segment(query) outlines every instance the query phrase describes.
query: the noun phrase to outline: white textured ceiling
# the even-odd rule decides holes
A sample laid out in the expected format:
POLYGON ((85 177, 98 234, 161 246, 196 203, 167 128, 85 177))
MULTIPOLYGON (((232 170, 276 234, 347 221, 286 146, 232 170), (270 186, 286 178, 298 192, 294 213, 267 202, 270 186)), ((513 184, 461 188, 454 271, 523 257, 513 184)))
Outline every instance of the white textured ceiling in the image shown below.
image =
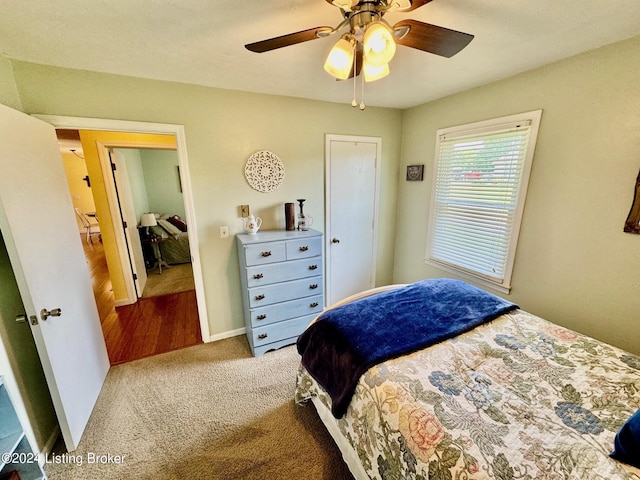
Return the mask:
MULTIPOLYGON (((323 71, 324 58, 338 37, 323 38, 261 54, 246 51, 245 44, 321 25, 336 26, 342 19, 339 10, 323 0, 247 0, 241 1, 197 0, 0 0, 0 53, 9 58, 50 65, 239 90, 349 103, 353 95, 353 81, 338 82, 323 71)), ((410 13, 389 13, 384 17, 392 24, 404 18, 411 18, 476 35, 474 40, 459 54, 449 59, 400 46, 390 65, 392 73, 384 79, 365 85, 364 97, 366 105, 405 108, 461 91, 640 34, 640 0, 436 0, 410 13)))

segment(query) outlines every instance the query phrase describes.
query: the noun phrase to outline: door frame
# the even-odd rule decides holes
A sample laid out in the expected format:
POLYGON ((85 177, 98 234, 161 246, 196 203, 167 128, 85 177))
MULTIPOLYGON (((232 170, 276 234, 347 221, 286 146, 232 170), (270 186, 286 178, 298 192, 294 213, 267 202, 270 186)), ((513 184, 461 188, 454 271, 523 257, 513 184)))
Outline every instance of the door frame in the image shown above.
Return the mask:
MULTIPOLYGON (((96 130, 129 133, 162 134, 174 135, 176 139, 176 147, 181 174, 180 176, 187 220, 189 227, 189 244, 191 252, 192 264, 200 326, 203 342, 207 343, 211 341, 204 288, 202 269, 198 246, 197 228, 188 160, 185 133, 183 125, 92 118, 33 114, 32 116, 48 123, 59 129, 88 130, 96 130)), ((119 247, 119 254, 122 262, 123 254, 119 247)))
MULTIPOLYGON (((111 150, 121 148, 167 150, 175 150, 176 148, 172 146, 150 142, 115 140, 99 140, 95 142, 104 182, 111 218, 115 224, 123 220, 118 198, 123 194, 118 192, 122 185, 117 185, 111 165, 111 150)), ((138 275, 135 265, 131 243, 133 239, 128 239, 124 229, 118 225, 114 230, 117 248, 119 253, 120 263, 123 273, 130 271, 138 275)), ((116 306, 128 305, 137 302, 142 295, 142 291, 138 292, 136 282, 131 275, 124 274, 125 287, 128 297, 124 300, 116 301, 116 306)), ((186 204, 185 197, 183 193, 183 200, 186 204)))
MULTIPOLYGON (((373 256, 371 262, 371 288, 375 287, 375 283, 377 262, 377 252, 379 217, 380 178, 382 149, 382 137, 361 136, 332 134, 326 134, 325 139, 325 245, 326 259, 330 253, 331 240, 333 236, 331 230, 331 218, 332 214, 331 195, 331 141, 352 142, 363 142, 376 144, 375 187, 374 190, 373 237, 372 242, 373 256)), ((327 260, 325 263, 325 293, 326 298, 331 298, 331 262, 327 260)), ((340 205, 335 207, 340 210, 340 205)))
MULTIPOLYGON (((130 182, 126 160, 119 161, 123 158, 116 154, 114 150, 124 150, 117 147, 108 147, 106 156, 109 156, 109 163, 115 164, 117 168, 112 170, 112 175, 115 185, 116 190, 115 195, 115 201, 120 204, 116 214, 120 214, 123 221, 127 221, 127 226, 124 230, 129 232, 128 237, 125 232, 125 238, 129 244, 127 250, 130 257, 131 267, 135 274, 133 281, 137 297, 136 302, 141 296, 147 281, 147 275, 137 223, 129 221, 136 218, 132 197, 130 182), (135 236, 131 234, 133 229, 135 236)), ((99 157, 102 162, 101 154, 99 151, 99 157)), ((171 149, 175 152, 175 146, 171 149)), ((100 145, 97 150, 101 150, 100 145)))

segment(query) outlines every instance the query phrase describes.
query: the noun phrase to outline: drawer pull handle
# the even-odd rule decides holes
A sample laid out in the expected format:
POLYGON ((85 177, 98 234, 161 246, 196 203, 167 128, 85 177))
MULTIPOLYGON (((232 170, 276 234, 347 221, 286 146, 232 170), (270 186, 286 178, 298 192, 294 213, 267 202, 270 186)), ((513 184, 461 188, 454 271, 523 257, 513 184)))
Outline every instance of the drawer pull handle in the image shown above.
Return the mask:
POLYGON ((311 289, 315 289, 318 288, 318 284, 312 284, 308 287, 311 289))
POLYGON ((303 252, 308 251, 309 247, 307 246, 303 246, 299 247, 299 249, 302 253, 303 252))
POLYGON ((311 270, 315 270, 319 267, 318 266, 314 264, 315 265, 309 265, 308 269, 311 270))
POLYGON ((267 257, 271 256, 272 252, 270 251, 265 251, 261 253, 262 258, 263 257, 267 257))
POLYGON ((259 320, 263 320, 267 318, 267 315, 265 314, 261 314, 256 317, 258 321, 259 320))
POLYGON ((318 302, 314 302, 310 304, 310 308, 314 308, 318 306, 319 305, 318 302))
POLYGON ((263 333, 259 335, 258 336, 259 339, 264 339, 268 337, 268 334, 266 333, 263 333))
POLYGON ((255 300, 260 301, 258 300, 263 300, 265 297, 264 293, 259 295, 255 296, 255 300))
POLYGON ((257 274, 253 275, 253 278, 256 279, 261 279, 263 278, 263 274, 259 273, 261 274, 257 274))

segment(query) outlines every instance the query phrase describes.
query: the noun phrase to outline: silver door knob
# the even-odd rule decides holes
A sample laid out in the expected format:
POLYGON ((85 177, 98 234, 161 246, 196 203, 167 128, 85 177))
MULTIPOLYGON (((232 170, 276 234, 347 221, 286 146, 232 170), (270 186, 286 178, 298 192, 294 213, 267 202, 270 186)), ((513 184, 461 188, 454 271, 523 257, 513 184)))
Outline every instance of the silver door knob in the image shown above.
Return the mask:
POLYGON ((341 242, 340 241, 338 238, 334 237, 332 240, 332 243, 336 244, 341 242))
POLYGON ((61 308, 57 308, 50 311, 46 309, 42 309, 40 313, 40 316, 43 321, 46 321, 50 316, 57 317, 61 316, 61 308))

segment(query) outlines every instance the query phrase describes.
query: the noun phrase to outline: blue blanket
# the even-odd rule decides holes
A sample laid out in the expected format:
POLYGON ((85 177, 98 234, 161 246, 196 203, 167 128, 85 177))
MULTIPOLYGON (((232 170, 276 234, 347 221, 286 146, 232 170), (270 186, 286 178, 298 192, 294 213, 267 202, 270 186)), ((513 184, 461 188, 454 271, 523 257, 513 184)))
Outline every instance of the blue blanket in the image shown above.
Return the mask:
POLYGON ((393 290, 384 292, 349 303, 324 312, 298 339, 297 348, 302 357, 302 364, 332 398, 332 414, 340 419, 346 411, 361 375, 371 367, 386 360, 416 351, 468 331, 518 307, 514 304, 461 281, 449 279, 428 279, 393 290))

